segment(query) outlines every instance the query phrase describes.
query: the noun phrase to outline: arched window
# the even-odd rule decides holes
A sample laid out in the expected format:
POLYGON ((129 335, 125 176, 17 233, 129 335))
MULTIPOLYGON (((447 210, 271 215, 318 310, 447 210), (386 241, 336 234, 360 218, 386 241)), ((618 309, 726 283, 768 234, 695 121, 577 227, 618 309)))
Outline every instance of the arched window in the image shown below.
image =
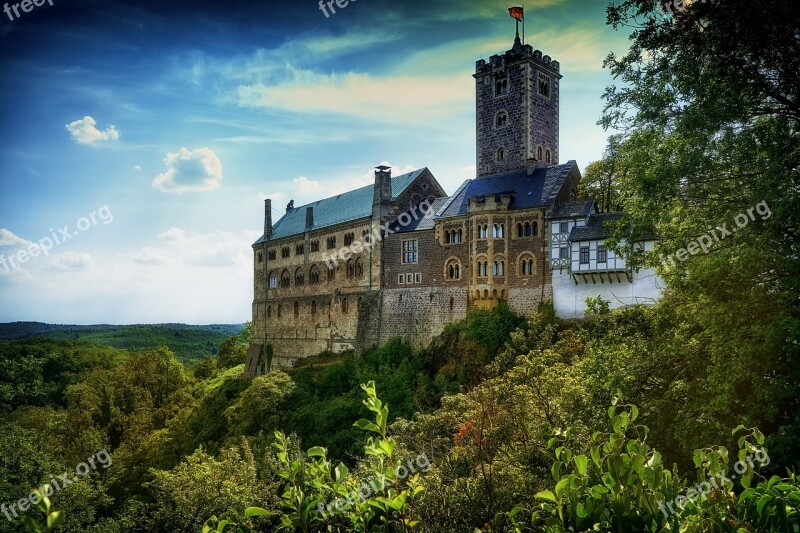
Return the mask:
POLYGON ((493 227, 493 238, 503 238, 504 234, 504 224, 494 224, 493 227))
POLYGON ((538 234, 538 222, 534 221, 532 224, 532 236, 537 236, 538 234))
POLYGON ((457 232, 457 242, 460 243, 463 241, 463 231, 464 230, 460 229, 457 232))
POLYGON ((355 261, 352 259, 348 260, 346 267, 347 269, 347 277, 352 280, 355 276, 355 261))
POLYGON ((478 260, 476 265, 477 275, 479 277, 484 277, 488 276, 488 261, 482 260, 478 260))
POLYGON ((335 268, 331 266, 328 267, 327 276, 327 282, 331 282, 335 280, 335 268))
POLYGON ((537 159, 538 161, 542 161, 543 157, 542 158, 543 154, 542 147, 540 146, 541 147, 537 147, 537 159))
POLYGON ((529 254, 525 254, 521 256, 519 264, 519 272, 521 276, 530 276, 534 275, 535 271, 535 261, 533 257, 529 254))
POLYGON ((505 276, 505 265, 503 260, 499 259, 495 259, 493 262, 493 266, 492 270, 493 276, 505 276))
POLYGON ((505 149, 500 147, 497 151, 497 162, 503 162, 505 159, 505 149))
POLYGON ((269 275, 269 285, 268 285, 270 289, 273 289, 278 287, 278 278, 276 273, 272 272, 269 275))
POLYGON ((284 270, 281 275, 281 277, 280 284, 281 288, 286 288, 290 287, 291 283, 291 279, 290 274, 288 270, 284 270))
POLYGON ((551 162, 551 153, 549 149, 545 151, 545 162, 548 164, 552 163, 551 162))
POLYGON ((303 286, 304 284, 304 273, 302 268, 298 268, 295 273, 295 285, 298 286, 303 286))
POLYGON ((355 277, 360 278, 363 276, 364 272, 363 262, 361 258, 357 258, 355 262, 355 277))
POLYGON ((496 119, 495 124, 496 128, 500 128, 505 127, 508 123, 508 115, 505 111, 501 111, 496 115, 496 119))
POLYGON ((295 301, 294 304, 294 317, 297 318, 299 317, 299 302, 295 301))
POLYGON ((313 265, 310 270, 309 277, 309 281, 311 285, 316 285, 320 283, 319 269, 317 265, 313 265))
POLYGON ((479 237, 480 238, 488 238, 488 224, 478 225, 479 237))
POLYGON ((451 259, 446 262, 445 269, 445 274, 447 279, 452 280, 456 280, 460 279, 461 271, 461 267, 460 262, 456 259, 451 259))

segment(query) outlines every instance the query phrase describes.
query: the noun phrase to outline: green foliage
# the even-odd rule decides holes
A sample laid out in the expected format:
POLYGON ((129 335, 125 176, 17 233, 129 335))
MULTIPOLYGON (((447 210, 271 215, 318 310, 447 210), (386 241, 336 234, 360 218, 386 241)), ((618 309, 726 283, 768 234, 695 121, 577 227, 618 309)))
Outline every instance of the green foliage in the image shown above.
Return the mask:
MULTIPOLYGON (((555 483, 554 489, 537 492, 536 498, 541 502, 531 516, 532 524, 536 529, 552 532, 597 530, 614 531, 791 531, 792 526, 800 523, 800 487, 794 474, 787 478, 775 476, 768 480, 760 476, 752 461, 753 454, 768 458, 763 446, 764 436, 755 428, 740 439, 736 473, 743 473, 739 478, 741 493, 737 498, 734 482, 725 475, 731 465, 727 449, 722 446, 696 450, 694 454, 698 484, 683 485, 675 472, 665 469, 660 453, 647 444, 647 427, 635 424, 639 413, 637 406, 621 404, 615 400, 607 412, 613 429, 610 433, 594 433, 592 446, 579 455, 558 444, 558 438, 551 439, 549 447, 555 447, 556 460, 551 470, 555 483), (754 488, 749 488, 754 475, 763 480, 754 488)), ((519 529, 519 508, 508 516, 519 529)))
POLYGON ((239 447, 223 449, 218 458, 211 457, 201 447, 174 469, 170 471, 156 471, 152 482, 148 484, 154 498, 159 504, 152 526, 157 531, 194 532, 201 528, 209 514, 220 515, 234 513, 239 509, 247 507, 259 500, 258 489, 254 460, 245 440, 241 440, 239 447))
MULTIPOLYGON (((374 420, 360 419, 353 426, 370 433, 363 450, 369 460, 366 472, 370 485, 363 484, 342 462, 334 467, 327 457, 327 449, 313 446, 303 457, 293 454, 289 440, 282 432, 276 432, 273 445, 279 464, 277 474, 283 481, 284 487, 281 499, 281 530, 305 532, 322 529, 326 523, 337 531, 407 531, 418 523, 412 516, 412 501, 423 491, 418 472, 402 480, 398 474, 399 459, 396 440, 387 436, 388 408, 377 396, 374 381, 361 386, 368 396, 363 403, 374 416, 374 420)), ((213 518, 206 523, 207 531, 220 522, 213 518)), ((264 515, 272 515, 266 509, 254 511, 264 515)))
POLYGON ((252 325, 249 321, 238 334, 227 338, 220 343, 217 353, 217 359, 219 367, 225 369, 231 368, 245 363, 247 358, 247 353, 252 333, 252 325))
POLYGON ((49 485, 44 485, 44 492, 36 488, 33 493, 39 496, 39 501, 36 506, 44 516, 44 523, 40 523, 27 515, 22 518, 22 522, 28 530, 37 533, 49 533, 57 529, 63 521, 64 517, 63 511, 57 511, 51 510, 51 502, 47 495, 53 488, 49 485))
POLYGON ((255 435, 262 431, 268 432, 282 425, 283 402, 295 391, 294 381, 285 373, 280 371, 273 371, 267 374, 254 378, 247 389, 243 391, 238 400, 229 407, 224 413, 228 421, 229 435, 255 435))

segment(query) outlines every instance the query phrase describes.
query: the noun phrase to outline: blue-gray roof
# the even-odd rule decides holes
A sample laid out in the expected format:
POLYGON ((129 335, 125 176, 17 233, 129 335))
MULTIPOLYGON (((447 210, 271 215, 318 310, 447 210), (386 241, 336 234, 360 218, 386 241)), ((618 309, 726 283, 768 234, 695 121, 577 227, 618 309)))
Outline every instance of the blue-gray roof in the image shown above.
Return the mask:
POLYGON ((579 241, 598 240, 604 240, 610 236, 610 230, 604 225, 608 221, 615 221, 620 219, 623 213, 621 212, 616 212, 612 213, 595 214, 590 217, 585 226, 576 226, 572 228, 569 236, 569 240, 575 242, 579 241))
POLYGON ((429 230, 434 229, 435 225, 434 216, 449 199, 448 197, 441 197, 434 200, 430 205, 430 209, 421 217, 419 211, 414 219, 414 213, 409 212, 410 222, 404 226, 396 219, 388 225, 389 229, 396 233, 401 233, 413 231, 429 230))
POLYGON ((576 218, 587 217, 594 213, 594 208, 595 202, 591 200, 584 201, 563 203, 559 204, 553 208, 552 212, 548 215, 547 219, 553 219, 576 218))
POLYGON ((454 196, 453 200, 437 217, 443 218, 468 214, 468 203, 471 197, 484 197, 492 195, 510 194, 512 198, 509 208, 513 210, 552 206, 571 172, 577 168, 577 164, 573 159, 564 164, 537 168, 530 176, 525 169, 503 173, 471 180, 458 192, 454 196))
MULTIPOLYGON (((374 184, 295 208, 283 216, 273 226, 272 235, 269 240, 275 240, 303 233, 309 230, 315 230, 347 222, 370 217, 372 212, 374 184), (306 228, 306 211, 309 206, 313 206, 314 225, 310 228, 306 228)), ((427 171, 427 167, 392 178, 392 201, 396 200, 420 175, 427 171)), ((255 244, 263 244, 267 239, 263 236, 255 244)))

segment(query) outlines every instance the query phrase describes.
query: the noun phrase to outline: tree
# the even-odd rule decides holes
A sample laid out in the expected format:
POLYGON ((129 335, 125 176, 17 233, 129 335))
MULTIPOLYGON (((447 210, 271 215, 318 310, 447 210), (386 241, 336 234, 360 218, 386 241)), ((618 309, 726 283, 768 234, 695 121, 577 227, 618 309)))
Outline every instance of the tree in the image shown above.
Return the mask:
POLYGON ((244 391, 236 402, 231 405, 225 412, 232 433, 239 435, 251 435, 261 430, 270 432, 279 427, 283 404, 286 398, 290 396, 295 390, 295 385, 290 376, 282 371, 273 371, 255 378, 251 382, 249 388, 244 391))
POLYGON ((619 188, 620 177, 619 173, 625 169, 619 165, 617 150, 623 139, 621 135, 613 135, 608 138, 608 143, 602 159, 591 163, 587 167, 579 184, 579 198, 595 201, 598 211, 602 213, 621 211, 624 207, 619 188))
POLYGON ((610 55, 605 63, 620 85, 608 87, 602 125, 622 131, 625 137, 615 151, 620 190, 625 201, 626 223, 618 225, 614 242, 630 253, 633 265, 655 264, 669 285, 675 321, 680 329, 672 347, 696 368, 705 368, 703 375, 688 377, 688 383, 714 383, 701 391, 703 412, 736 416, 776 436, 772 448, 785 446, 788 453, 782 457, 787 465, 800 459, 800 451, 788 444, 800 438, 796 414, 800 409, 800 267, 798 256, 800 217, 800 130, 800 42, 797 38, 800 16, 795 4, 773 0, 758 3, 757 17, 752 2, 741 0, 707 0, 687 3, 665 16, 648 0, 627 0, 608 6, 608 22, 616 29, 632 29, 630 50, 623 56, 610 55), (631 248, 636 237, 653 232, 659 237, 655 251, 647 255, 631 248))

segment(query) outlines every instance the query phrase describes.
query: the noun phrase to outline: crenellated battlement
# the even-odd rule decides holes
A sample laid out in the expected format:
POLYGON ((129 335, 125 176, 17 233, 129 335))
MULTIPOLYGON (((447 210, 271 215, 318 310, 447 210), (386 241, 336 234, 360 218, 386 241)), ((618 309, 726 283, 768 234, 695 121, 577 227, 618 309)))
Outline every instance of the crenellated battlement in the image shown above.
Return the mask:
POLYGON ((547 55, 543 55, 541 50, 535 49, 530 45, 525 44, 518 51, 513 48, 506 51, 505 53, 492 55, 488 60, 482 58, 476 62, 476 75, 490 74, 497 70, 502 70, 507 66, 521 61, 530 60, 539 66, 551 72, 551 74, 560 75, 560 63, 547 55))

